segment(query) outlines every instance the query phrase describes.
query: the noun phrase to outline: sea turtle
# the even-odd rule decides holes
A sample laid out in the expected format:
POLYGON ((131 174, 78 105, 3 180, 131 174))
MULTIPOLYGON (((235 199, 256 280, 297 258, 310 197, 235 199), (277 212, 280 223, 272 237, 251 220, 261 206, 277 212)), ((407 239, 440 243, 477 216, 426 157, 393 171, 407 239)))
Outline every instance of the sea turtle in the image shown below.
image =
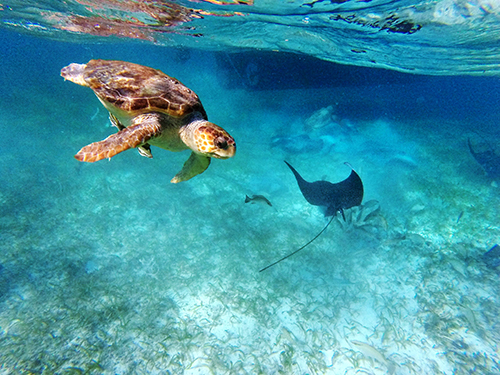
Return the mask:
POLYGON ((234 139, 222 128, 207 121, 207 115, 197 95, 177 80, 156 69, 128 62, 104 60, 92 60, 85 64, 72 63, 61 70, 61 77, 80 85, 90 87, 104 106, 110 113, 111 122, 120 130, 102 141, 93 143, 82 148, 74 157, 80 161, 92 162, 111 157, 130 148, 138 148, 141 155, 151 157, 149 144, 171 151, 193 150, 181 171, 170 181, 175 183, 187 180, 205 171, 209 165, 211 157, 225 159, 234 156, 236 148, 234 139))

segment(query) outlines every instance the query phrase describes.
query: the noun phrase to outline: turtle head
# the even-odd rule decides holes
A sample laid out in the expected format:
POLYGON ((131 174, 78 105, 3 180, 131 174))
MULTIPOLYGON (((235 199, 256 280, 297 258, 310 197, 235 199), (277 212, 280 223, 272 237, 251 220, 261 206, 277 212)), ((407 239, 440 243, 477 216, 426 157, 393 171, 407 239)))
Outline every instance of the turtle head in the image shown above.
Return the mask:
POLYGON ((192 135, 189 140, 185 141, 191 149, 197 153, 220 159, 226 159, 234 156, 236 149, 236 145, 234 139, 222 128, 214 124, 207 121, 198 121, 192 132, 192 135))
POLYGON ((60 73, 63 78, 70 81, 83 86, 88 86, 88 84, 85 80, 84 76, 86 64, 71 63, 71 64, 63 68, 60 73))

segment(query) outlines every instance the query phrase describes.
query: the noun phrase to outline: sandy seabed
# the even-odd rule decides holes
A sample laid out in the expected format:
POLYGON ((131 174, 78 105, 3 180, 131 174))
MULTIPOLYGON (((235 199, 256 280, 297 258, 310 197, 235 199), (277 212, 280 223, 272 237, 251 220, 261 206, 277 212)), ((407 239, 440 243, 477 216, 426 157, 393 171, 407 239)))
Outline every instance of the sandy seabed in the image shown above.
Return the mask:
POLYGON ((39 106, 52 108, 36 114, 2 110, 2 128, 14 134, 14 129, 24 128, 24 138, 15 137, 11 148, 1 148, 0 163, 2 178, 0 194, 0 373, 205 374, 492 374, 500 372, 498 347, 500 327, 499 274, 485 265, 481 256, 498 240, 498 187, 485 175, 468 152, 465 141, 469 124, 402 119, 375 118, 366 120, 333 117, 316 127, 307 127, 307 120, 319 109, 328 107, 335 92, 286 91, 269 93, 235 90, 223 93, 226 101, 210 98, 204 103, 213 121, 227 128, 238 141, 237 157, 226 161, 215 160, 205 173, 189 181, 175 185, 168 183, 189 154, 153 149, 154 160, 142 158, 133 150, 94 164, 79 164, 72 156, 79 148, 112 132, 105 113, 89 92, 88 103, 75 102, 56 108, 56 98, 39 97, 39 106), (324 179, 337 183, 349 174, 348 162, 359 172, 365 187, 364 205, 347 212, 346 222, 337 217, 327 231, 305 250, 266 271, 257 271, 309 241, 327 223, 319 207, 307 205, 284 162, 285 158, 309 181, 324 179), (244 204, 246 194, 264 194, 274 205, 244 204), (294 136, 307 134, 318 146, 293 141, 294 136), (51 121, 61 125, 36 132, 51 121), (303 104, 304 99, 316 103, 316 109, 303 104))

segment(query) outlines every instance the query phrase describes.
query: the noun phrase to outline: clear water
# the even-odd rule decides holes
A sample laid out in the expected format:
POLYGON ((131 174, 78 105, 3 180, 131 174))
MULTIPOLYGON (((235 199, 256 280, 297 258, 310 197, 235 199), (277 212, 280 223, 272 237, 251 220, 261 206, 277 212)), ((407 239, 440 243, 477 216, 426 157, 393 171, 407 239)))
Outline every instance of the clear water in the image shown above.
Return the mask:
POLYGON ((219 47, 218 51, 163 46, 129 40, 72 39, 66 34, 57 41, 40 34, 19 33, 19 25, 0 31, 2 46, 0 125, 3 139, 0 154, 0 373, 191 374, 499 374, 499 273, 486 265, 482 255, 500 240, 498 182, 486 175, 468 150, 467 139, 499 148, 500 82, 496 77, 428 76, 334 64, 303 55, 219 47), (86 62, 93 58, 120 59, 155 67, 179 79, 199 95, 211 120, 227 129, 235 137, 239 150, 232 160, 214 160, 205 173, 177 185, 168 183, 188 157, 188 152, 174 153, 155 148, 152 161, 131 150, 106 161, 82 165, 72 157, 83 146, 113 133, 105 111, 90 90, 65 81, 58 75, 61 68, 71 62, 86 62), (347 161, 359 172, 365 187, 364 205, 347 211, 347 221, 335 220, 325 233, 305 250, 262 273, 257 271, 304 244, 327 223, 320 209, 307 204, 283 160, 289 161, 308 180, 340 181, 348 175, 347 161), (274 205, 243 203, 247 194, 264 194, 274 205))

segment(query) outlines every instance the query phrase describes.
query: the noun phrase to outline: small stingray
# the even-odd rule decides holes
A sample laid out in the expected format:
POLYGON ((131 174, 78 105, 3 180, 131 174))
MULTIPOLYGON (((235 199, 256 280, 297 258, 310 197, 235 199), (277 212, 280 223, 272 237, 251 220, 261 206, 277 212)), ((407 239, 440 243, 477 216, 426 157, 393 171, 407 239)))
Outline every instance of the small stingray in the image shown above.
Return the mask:
POLYGON ((479 152, 474 150, 471 144, 471 141, 469 137, 468 142, 469 151, 472 155, 485 171, 488 176, 493 179, 497 179, 500 178, 500 156, 493 150, 489 144, 487 144, 489 149, 485 151, 479 152))
POLYGON ((363 197, 363 185, 359 176, 348 163, 344 163, 351 168, 351 173, 348 178, 338 183, 334 184, 327 181, 317 181, 310 183, 303 179, 300 175, 286 160, 285 162, 294 174, 300 189, 305 199, 312 205, 321 206, 326 208, 325 216, 333 216, 323 229, 311 240, 300 248, 260 270, 261 272, 271 267, 302 250, 320 236, 328 227, 338 212, 340 212, 345 220, 344 210, 361 204, 363 197))

